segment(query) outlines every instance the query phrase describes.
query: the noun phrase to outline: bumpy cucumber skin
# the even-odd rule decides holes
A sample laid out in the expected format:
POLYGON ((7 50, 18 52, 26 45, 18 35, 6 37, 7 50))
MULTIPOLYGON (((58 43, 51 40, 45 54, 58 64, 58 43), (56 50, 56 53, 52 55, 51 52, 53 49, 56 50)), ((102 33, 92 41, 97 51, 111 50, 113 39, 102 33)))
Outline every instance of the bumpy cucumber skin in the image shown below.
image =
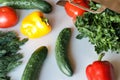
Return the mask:
POLYGON ((56 41, 55 51, 56 55, 55 55, 58 66, 63 73, 68 76, 72 76, 73 75, 73 71, 71 66, 70 63, 70 62, 67 55, 68 55, 67 52, 68 48, 67 50, 70 39, 71 35, 71 29, 69 28, 64 28, 59 34, 56 41))
POLYGON ((39 9, 40 10, 44 13, 50 13, 52 10, 52 5, 46 1, 40 0, 0 0, 0 4, 5 6, 9 6, 12 7, 16 9, 39 9))
POLYGON ((22 78, 21 80, 38 80, 38 77, 40 76, 38 76, 41 68, 46 57, 48 52, 47 48, 44 46, 41 47, 34 51, 34 52, 31 56, 31 57, 28 62, 25 68, 23 73, 22 78))

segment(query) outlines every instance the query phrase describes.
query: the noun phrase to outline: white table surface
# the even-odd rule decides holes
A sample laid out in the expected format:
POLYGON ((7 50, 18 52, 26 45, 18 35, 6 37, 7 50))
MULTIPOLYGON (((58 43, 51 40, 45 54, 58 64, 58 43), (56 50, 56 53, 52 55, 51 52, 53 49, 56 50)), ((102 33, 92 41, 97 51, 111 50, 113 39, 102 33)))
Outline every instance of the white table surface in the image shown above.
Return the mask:
MULTIPOLYGON (((96 60, 97 60, 98 57, 95 51, 94 50, 94 46, 89 43, 87 38, 80 40, 79 40, 75 38, 78 33, 78 32, 73 23, 71 18, 66 14, 64 8, 59 6, 55 4, 58 0, 46 0, 51 3, 53 7, 53 11, 49 14, 45 14, 47 18, 48 18, 52 27, 52 31, 47 35, 43 37, 35 39, 29 39, 29 41, 23 46, 21 48, 20 52, 23 53, 24 57, 22 60, 23 61, 22 65, 21 65, 13 70, 8 74, 10 75, 12 80, 21 80, 21 77, 27 62, 29 59, 31 55, 34 51, 36 49, 41 46, 47 46, 48 48, 48 55, 45 61, 43 67, 42 65, 42 69, 40 72, 39 80, 87 80, 85 73, 86 66, 96 60), (69 55, 71 59, 72 64, 74 68, 74 75, 71 77, 69 77, 63 74, 59 69, 56 63, 55 54, 55 42, 58 35, 61 30, 66 27, 68 27, 72 28, 72 36, 70 41, 69 55)), ((108 52, 110 53, 106 53, 106 56, 104 56, 103 60, 109 60, 113 65, 115 69, 116 75, 116 80, 120 80, 120 69, 119 71, 120 65, 120 54, 116 54, 112 53, 108 52)), ((24 36, 20 33, 20 29, 21 21, 24 17, 30 13, 30 12, 35 11, 35 9, 33 10, 16 10, 19 16, 19 23, 15 26, 11 28, 4 29, 0 29, 1 30, 5 31, 8 30, 14 30, 18 32, 21 38, 22 38, 26 37, 24 36)))

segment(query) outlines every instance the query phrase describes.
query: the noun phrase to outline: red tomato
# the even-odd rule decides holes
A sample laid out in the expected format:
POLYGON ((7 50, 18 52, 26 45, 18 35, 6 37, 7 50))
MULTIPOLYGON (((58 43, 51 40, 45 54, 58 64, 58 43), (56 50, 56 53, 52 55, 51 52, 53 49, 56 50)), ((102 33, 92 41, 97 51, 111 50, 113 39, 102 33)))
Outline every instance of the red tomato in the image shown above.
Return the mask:
POLYGON ((14 26, 16 23, 17 25, 18 19, 18 17, 16 11, 12 8, 7 6, 4 6, 0 7, 0 28, 6 28, 14 26))
MULTIPOLYGON (((66 2, 65 7, 64 5, 65 9, 65 10, 68 15, 74 19, 77 17, 75 16, 82 16, 85 11, 85 10, 82 9, 74 5, 69 2, 66 2)), ((86 1, 82 0, 74 0, 74 3, 76 3, 87 8, 89 8, 87 1, 87 0, 86 1)))

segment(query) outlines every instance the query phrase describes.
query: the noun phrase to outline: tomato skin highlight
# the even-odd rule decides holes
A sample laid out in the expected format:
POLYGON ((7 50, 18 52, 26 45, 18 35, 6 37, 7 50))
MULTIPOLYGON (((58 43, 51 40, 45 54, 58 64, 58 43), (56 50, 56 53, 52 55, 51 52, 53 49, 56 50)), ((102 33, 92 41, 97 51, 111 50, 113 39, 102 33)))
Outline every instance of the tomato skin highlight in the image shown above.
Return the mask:
POLYGON ((13 8, 7 6, 3 6, 1 7, 0 8, 0 28, 7 28, 12 27, 17 24, 18 20, 18 16, 16 12, 13 8))
MULTIPOLYGON (((66 12, 68 16, 72 17, 74 20, 77 16, 81 16, 85 13, 83 12, 87 12, 86 11, 74 5, 69 2, 66 2, 65 6, 64 7, 66 12)), ((87 8, 89 8, 88 2, 83 0, 74 0, 73 2, 87 8)))

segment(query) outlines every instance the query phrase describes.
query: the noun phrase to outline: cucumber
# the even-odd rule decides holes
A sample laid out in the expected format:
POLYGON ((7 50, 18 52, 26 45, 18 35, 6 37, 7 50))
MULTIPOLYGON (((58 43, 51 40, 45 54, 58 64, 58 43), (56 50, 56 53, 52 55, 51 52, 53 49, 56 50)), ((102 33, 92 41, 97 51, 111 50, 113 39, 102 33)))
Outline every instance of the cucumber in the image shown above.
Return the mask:
POLYGON ((73 71, 69 60, 68 57, 68 53, 67 55, 68 51, 67 53, 68 48, 69 40, 70 42, 71 33, 71 29, 69 28, 64 28, 59 34, 56 41, 55 50, 56 55, 55 55, 57 63, 57 64, 59 68, 64 74, 68 76, 72 76, 73 75, 73 71))
POLYGON ((38 77, 39 73, 39 72, 47 55, 48 51, 48 50, 45 46, 41 46, 41 47, 34 51, 29 60, 25 68, 23 73, 22 78, 21 80, 38 80, 38 79, 39 75, 38 77))
POLYGON ((50 13, 52 10, 52 5, 46 1, 40 0, 0 0, 0 4, 3 6, 9 6, 15 9, 38 9, 42 11, 44 13, 50 13))

